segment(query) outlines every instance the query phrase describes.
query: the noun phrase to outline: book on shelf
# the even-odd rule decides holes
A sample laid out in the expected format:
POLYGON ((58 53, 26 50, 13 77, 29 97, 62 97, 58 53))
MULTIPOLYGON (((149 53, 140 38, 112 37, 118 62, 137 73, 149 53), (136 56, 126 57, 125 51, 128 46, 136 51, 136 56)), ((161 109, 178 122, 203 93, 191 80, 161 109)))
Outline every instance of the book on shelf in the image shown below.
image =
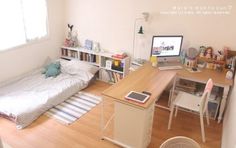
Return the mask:
POLYGON ((64 56, 65 55, 64 50, 62 47, 61 51, 61 55, 64 56))
POLYGON ((67 52, 68 54, 68 50, 67 49, 63 49, 61 50, 62 52, 63 57, 64 56, 68 56, 67 52))
POLYGON ((122 74, 115 72, 107 70, 106 71, 108 74, 110 81, 109 79, 110 82, 115 83, 121 80, 122 78, 122 74))
POLYGON ((112 72, 114 79, 115 84, 117 82, 118 82, 117 76, 115 72, 112 72))
POLYGON ((61 51, 61 55, 64 56, 65 56, 73 58, 78 58, 78 52, 76 51, 66 49, 62 48, 61 51))
POLYGON ((71 52, 73 52, 69 50, 67 53, 67 56, 70 57, 71 57, 71 52))
POLYGON ((93 63, 97 63, 98 64, 99 63, 98 59, 99 59, 97 55, 86 53, 80 53, 80 59, 81 61, 85 61, 93 63))
POLYGON ((95 55, 95 61, 98 65, 99 63, 99 55, 95 55))
POLYGON ((115 81, 113 77, 112 72, 111 74, 108 70, 107 72, 109 77, 109 80, 110 82, 114 82, 115 81))
POLYGON ((127 55, 125 52, 118 52, 112 55, 113 58, 122 59, 123 59, 128 56, 127 55))

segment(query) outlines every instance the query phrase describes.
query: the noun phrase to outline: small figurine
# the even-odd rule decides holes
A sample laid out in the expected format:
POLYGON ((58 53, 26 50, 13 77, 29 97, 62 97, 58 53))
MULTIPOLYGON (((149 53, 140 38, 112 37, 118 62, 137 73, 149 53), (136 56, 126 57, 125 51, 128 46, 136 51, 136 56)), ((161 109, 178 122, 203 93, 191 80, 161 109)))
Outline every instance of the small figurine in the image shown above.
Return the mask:
POLYGON ((229 70, 226 74, 226 78, 230 80, 233 78, 233 71, 229 70))
POLYGON ((200 55, 198 56, 203 57, 205 56, 206 48, 205 46, 200 46, 200 55))
POLYGON ((213 58, 212 57, 213 49, 212 47, 207 47, 206 49, 206 53, 205 57, 209 59, 213 58))
POLYGON ((70 46, 74 47, 78 47, 79 46, 78 37, 78 33, 79 32, 76 31, 72 32, 72 39, 71 37, 72 45, 70 46))
POLYGON ((224 60, 224 56, 222 51, 219 50, 216 56, 216 60, 219 61, 220 61, 224 60))
POLYGON ((225 59, 227 59, 229 51, 230 51, 230 48, 225 46, 223 49, 225 59))
POLYGON ((69 30, 68 32, 67 39, 71 40, 72 38, 72 31, 74 26, 69 24, 67 25, 69 30))
POLYGON ((69 24, 67 25, 68 29, 68 34, 65 40, 64 45, 64 46, 71 47, 75 47, 79 46, 78 39, 77 35, 78 37, 78 35, 77 31, 74 31, 73 33, 73 28, 74 26, 69 24))

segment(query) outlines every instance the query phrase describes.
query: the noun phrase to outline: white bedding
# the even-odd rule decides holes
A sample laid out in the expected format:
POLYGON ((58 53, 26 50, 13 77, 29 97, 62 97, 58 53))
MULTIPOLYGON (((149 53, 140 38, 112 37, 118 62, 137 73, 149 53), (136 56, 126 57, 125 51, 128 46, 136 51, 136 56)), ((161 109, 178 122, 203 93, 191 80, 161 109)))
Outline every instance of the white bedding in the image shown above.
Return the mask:
POLYGON ((15 121, 17 129, 22 129, 30 124, 42 114, 53 106, 58 104, 62 102, 70 96, 82 89, 86 87, 92 76, 82 72, 80 75, 73 75, 62 73, 55 78, 50 77, 46 79, 44 75, 41 74, 41 70, 37 70, 19 80, 15 82, 2 87, 0 87, 0 115, 4 116, 15 121))

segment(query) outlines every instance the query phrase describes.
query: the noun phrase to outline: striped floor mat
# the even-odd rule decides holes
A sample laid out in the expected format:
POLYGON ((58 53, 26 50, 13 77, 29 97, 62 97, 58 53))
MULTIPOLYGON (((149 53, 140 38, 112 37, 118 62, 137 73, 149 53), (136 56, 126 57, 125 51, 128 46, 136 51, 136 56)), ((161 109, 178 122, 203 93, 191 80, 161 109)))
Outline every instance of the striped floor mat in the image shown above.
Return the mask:
POLYGON ((48 117, 51 117, 57 119, 62 123, 67 125, 70 124, 78 119, 83 115, 89 111, 95 106, 100 103, 101 99, 101 97, 95 96, 95 95, 83 92, 78 92, 78 93, 74 95, 60 104, 52 108, 45 113, 48 117))

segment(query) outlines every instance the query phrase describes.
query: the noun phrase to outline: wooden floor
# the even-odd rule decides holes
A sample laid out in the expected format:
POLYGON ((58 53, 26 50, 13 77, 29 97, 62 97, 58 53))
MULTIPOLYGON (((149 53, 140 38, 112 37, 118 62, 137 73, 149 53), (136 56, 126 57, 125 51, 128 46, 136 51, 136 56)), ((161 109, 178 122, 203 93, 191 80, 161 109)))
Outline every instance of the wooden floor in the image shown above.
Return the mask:
MULTIPOLYGON (((5 119, 0 118, 0 135, 3 140, 14 148, 64 148, 71 147, 69 148, 92 147, 112 148, 119 147, 107 141, 101 140, 100 139, 101 134, 100 129, 100 115, 101 109, 99 105, 86 114, 74 123, 68 126, 61 124, 53 119, 49 118, 44 115, 39 118, 32 124, 28 127, 22 130, 16 130, 15 125, 11 122, 5 119)), ((169 114, 169 111, 160 108, 156 108, 155 113, 153 125, 152 139, 149 148, 157 148, 163 142, 167 139, 174 136, 180 135, 189 137, 197 141, 204 148, 218 148, 221 144, 222 124, 217 124, 216 121, 210 120, 210 126, 205 126, 206 134, 206 143, 201 143, 201 138, 199 116, 188 113, 179 111, 177 118, 173 119, 172 129, 167 131, 167 126, 169 114)), ((96 81, 95 83, 85 90, 86 91, 100 96, 102 91, 109 87, 109 85, 100 81, 96 81)), ((163 100, 167 99, 165 95, 159 99, 163 100)), ((109 114, 109 111, 105 112, 109 114)))

